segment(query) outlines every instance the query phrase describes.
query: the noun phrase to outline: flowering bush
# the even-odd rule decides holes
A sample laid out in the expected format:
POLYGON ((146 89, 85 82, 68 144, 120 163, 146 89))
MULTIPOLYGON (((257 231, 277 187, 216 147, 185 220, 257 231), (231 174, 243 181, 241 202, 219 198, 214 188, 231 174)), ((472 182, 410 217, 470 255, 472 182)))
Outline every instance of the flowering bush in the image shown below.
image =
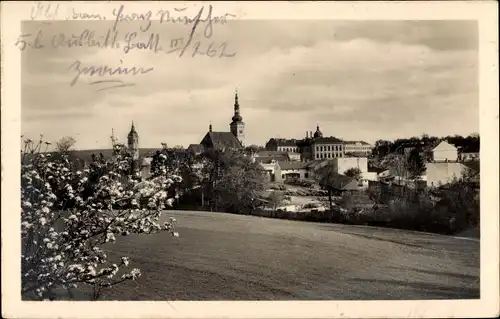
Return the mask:
POLYGON ((114 155, 111 159, 95 161, 82 171, 74 170, 67 156, 58 156, 56 160, 49 153, 41 152, 41 145, 49 145, 41 138, 38 143, 26 138, 22 152, 21 181, 22 297, 33 299, 55 299, 55 289, 62 288, 68 289, 89 284, 94 290, 93 298, 97 299, 102 289, 116 285, 127 280, 134 280, 141 274, 139 269, 131 269, 129 257, 123 256, 120 261, 110 262, 102 248, 104 244, 114 242, 118 236, 125 236, 134 233, 150 233, 166 231, 177 237, 173 218, 161 225, 160 218, 163 209, 172 203, 171 192, 182 179, 176 176, 159 175, 147 182, 140 182, 138 176, 133 170, 134 164, 123 145, 115 144, 114 155))

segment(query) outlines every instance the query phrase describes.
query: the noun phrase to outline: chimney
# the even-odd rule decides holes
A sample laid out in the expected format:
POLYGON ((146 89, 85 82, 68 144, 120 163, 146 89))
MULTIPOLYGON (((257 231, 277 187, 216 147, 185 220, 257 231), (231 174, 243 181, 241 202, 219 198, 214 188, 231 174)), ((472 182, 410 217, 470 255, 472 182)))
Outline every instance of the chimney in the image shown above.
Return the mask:
POLYGON ((313 136, 313 132, 311 130, 310 132, 310 138, 314 137, 313 136))
POLYGON ((308 138, 308 134, 309 134, 307 130, 306 132, 306 138, 308 138))

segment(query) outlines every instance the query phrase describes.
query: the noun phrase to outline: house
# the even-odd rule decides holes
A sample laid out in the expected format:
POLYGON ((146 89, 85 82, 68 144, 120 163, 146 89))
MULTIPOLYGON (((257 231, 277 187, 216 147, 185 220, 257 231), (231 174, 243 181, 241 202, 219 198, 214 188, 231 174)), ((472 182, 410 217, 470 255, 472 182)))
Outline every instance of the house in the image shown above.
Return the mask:
POLYGON ((346 192, 356 191, 361 190, 359 186, 358 181, 353 178, 346 176, 342 174, 334 174, 328 180, 328 184, 324 185, 320 185, 324 188, 333 190, 334 194, 341 195, 346 192))
POLYGON ((278 161, 274 159, 270 158, 264 158, 260 157, 262 158, 255 158, 255 161, 259 163, 264 170, 268 173, 270 183, 271 182, 281 182, 282 180, 281 175, 281 168, 278 161))
POLYGON ((368 172, 368 158, 364 157, 365 158, 353 157, 342 157, 340 158, 336 158, 331 161, 332 164, 336 173, 341 174, 343 174, 348 170, 352 168, 358 168, 361 172, 362 174, 368 172))
POLYGON ((297 144, 298 141, 295 139, 273 138, 272 138, 265 144, 265 149, 269 151, 288 152, 292 152, 297 153, 299 152, 299 148, 297 144))
POLYGON ((479 144, 475 145, 471 145, 463 146, 465 147, 459 149, 459 160, 466 162, 467 161, 477 161, 480 159, 479 154, 480 156, 479 144))
POLYGON ((433 148, 432 152, 433 156, 432 154, 433 161, 438 162, 454 162, 458 160, 458 149, 453 145, 445 141, 441 141, 437 146, 433 148))
POLYGON ((256 157, 271 157, 281 161, 300 161, 300 153, 291 152, 283 151, 260 151, 255 154, 256 157))
POLYGON ((364 141, 344 141, 344 152, 346 155, 353 156, 366 156, 371 154, 373 147, 373 146, 368 143, 364 141))
POLYGON ((459 179, 463 177, 466 172, 470 169, 475 169, 472 167, 460 162, 430 162, 426 164, 426 178, 427 186, 432 187, 437 187, 451 182, 455 179, 459 179))
POLYGON ((339 139, 334 137, 319 137, 321 138, 314 139, 312 143, 312 157, 315 159, 331 159, 335 158, 344 157, 344 146, 343 141, 339 139))
POLYGON ((296 180, 300 179, 301 180, 310 178, 309 173, 308 163, 292 161, 286 162, 279 162, 279 166, 281 170, 281 179, 285 181, 290 180, 296 180))

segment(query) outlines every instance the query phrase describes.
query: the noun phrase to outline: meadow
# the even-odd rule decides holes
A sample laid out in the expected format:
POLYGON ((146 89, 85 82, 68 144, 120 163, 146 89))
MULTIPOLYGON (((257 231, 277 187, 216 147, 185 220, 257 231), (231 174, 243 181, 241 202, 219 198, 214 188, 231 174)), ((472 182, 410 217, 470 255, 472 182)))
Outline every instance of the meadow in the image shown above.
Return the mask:
MULTIPOLYGON (((101 300, 332 300, 382 300, 479 298, 479 241, 462 239, 441 235, 371 227, 313 223, 220 213, 177 211, 165 211, 163 218, 175 217, 178 221, 176 229, 180 234, 178 238, 162 233, 150 235, 133 235, 122 237, 115 244, 108 244, 103 247, 111 259, 126 255, 144 273, 140 278, 103 291, 101 300)), ((75 298, 86 299, 85 294, 80 291, 75 298)))

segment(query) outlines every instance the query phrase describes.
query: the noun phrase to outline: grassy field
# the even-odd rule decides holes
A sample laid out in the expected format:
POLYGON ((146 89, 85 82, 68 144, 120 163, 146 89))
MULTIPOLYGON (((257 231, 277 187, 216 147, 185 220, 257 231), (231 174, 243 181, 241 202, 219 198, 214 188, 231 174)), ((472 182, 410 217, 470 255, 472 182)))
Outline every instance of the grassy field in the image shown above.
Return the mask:
POLYGON ((170 211, 165 213, 165 219, 173 215, 178 221, 179 239, 164 234, 121 237, 117 243, 106 247, 111 257, 130 256, 134 265, 142 270, 143 275, 139 280, 127 283, 105 292, 103 296, 105 300, 302 300, 424 299, 479 298, 479 241, 458 239, 451 237, 396 230, 328 224, 320 224, 271 219, 257 217, 204 212, 170 211))

